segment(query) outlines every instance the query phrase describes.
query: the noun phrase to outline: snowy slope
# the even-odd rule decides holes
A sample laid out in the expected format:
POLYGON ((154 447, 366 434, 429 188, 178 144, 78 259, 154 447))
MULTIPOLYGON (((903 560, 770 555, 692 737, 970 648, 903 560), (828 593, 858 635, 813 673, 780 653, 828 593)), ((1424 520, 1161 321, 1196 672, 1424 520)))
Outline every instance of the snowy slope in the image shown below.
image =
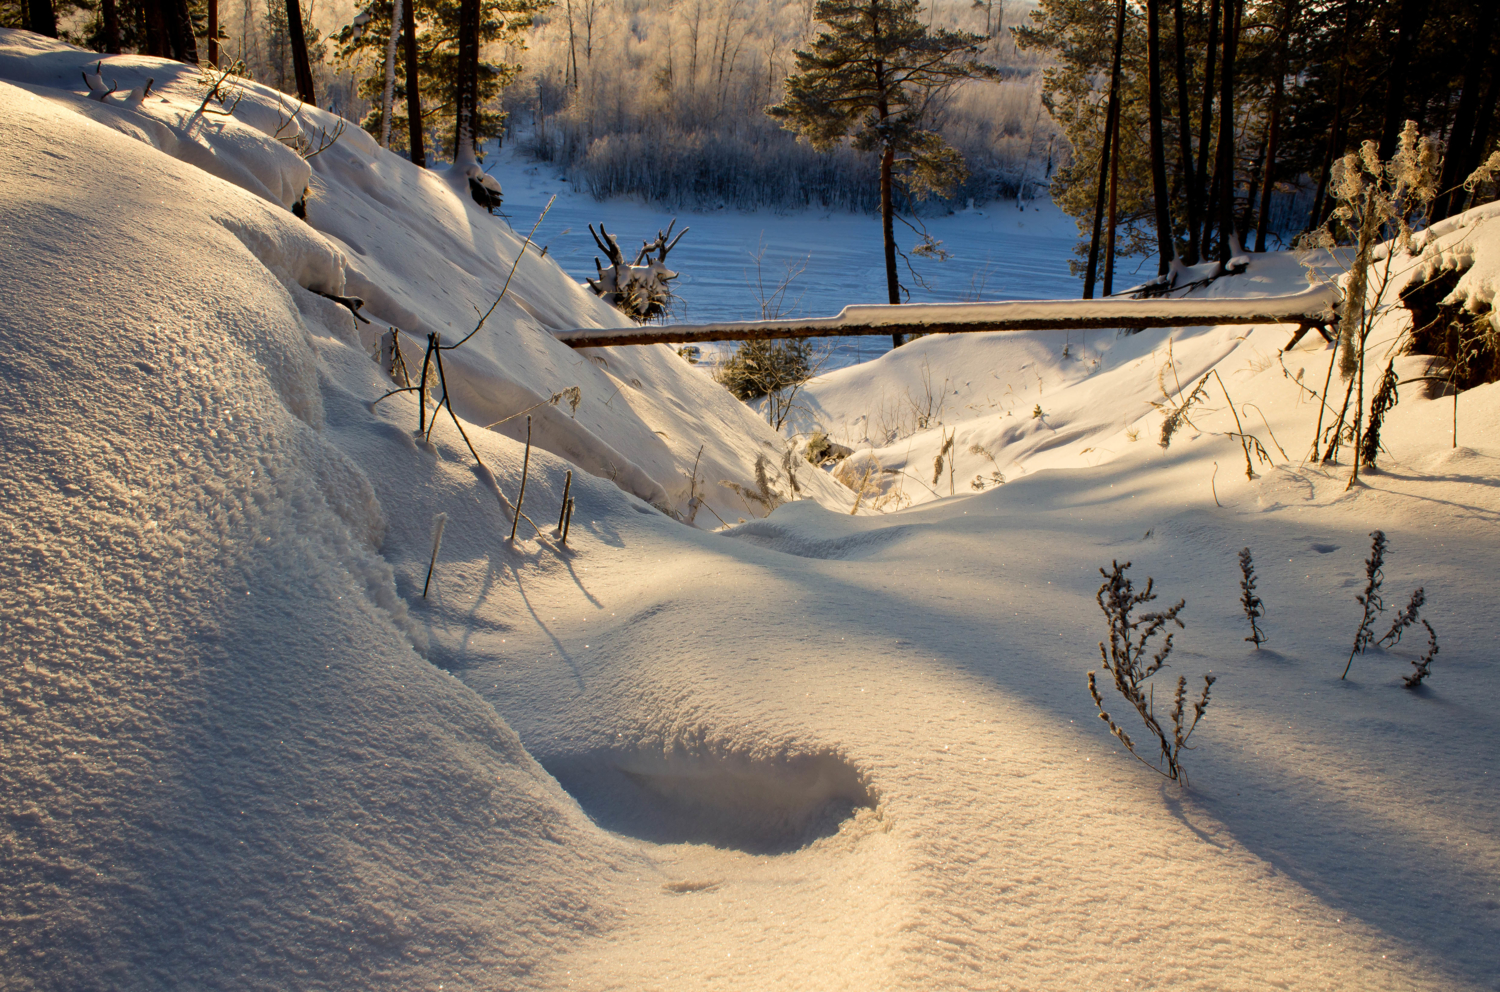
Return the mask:
MULTIPOLYGON (((459 270, 506 271, 516 241, 439 184, 375 178, 363 192, 353 160, 316 164, 307 226, 277 197, 299 166, 227 122, 199 144, 81 96, 81 54, 5 32, 0 88, 0 391, 0 625, 7 650, 0 724, 0 975, 20 989, 1493 989, 1500 970, 1500 793, 1494 781, 1493 563, 1500 550, 1500 388, 1485 385, 1459 397, 1459 447, 1452 446, 1453 401, 1406 388, 1387 424, 1382 470, 1346 492, 1347 469, 1301 463, 1318 411, 1294 377, 1321 391, 1329 353, 1308 340, 1277 361, 1287 328, 1201 329, 1067 342, 1038 335, 923 339, 814 397, 856 441, 882 401, 946 378, 944 422, 997 447, 1007 483, 895 513, 850 516, 846 491, 806 470, 839 500, 800 500, 723 534, 688 527, 550 449, 533 450, 525 505, 542 527, 511 542, 496 483, 515 500, 523 449, 511 436, 472 428, 481 473, 450 422, 419 444, 410 400, 369 403, 389 386, 346 311, 302 286, 337 292, 359 275, 427 328, 464 327, 477 293, 459 270), (1132 760, 1098 722, 1084 679, 1098 664, 1098 569, 1114 558, 1188 606, 1167 674, 1219 676, 1180 790, 1132 760), (1420 583, 1443 649, 1422 692, 1399 685, 1421 643, 1365 653, 1341 682, 1372 528, 1390 535, 1384 596, 1393 609, 1420 583), (1247 479, 1218 380, 1164 453, 1152 399, 1177 399, 1212 366, 1275 461, 1247 479), (1243 639, 1234 553, 1254 548, 1271 641, 1257 653, 1243 639), (549 532, 568 467, 579 506, 567 547, 549 532), (1053 429, 1096 433, 1041 449, 1046 423, 1012 432, 1039 402, 1053 429), (435 514, 448 516, 429 595, 423 598, 435 514), (442 272, 454 302, 417 277, 442 272)), ((668 352, 617 349, 549 445, 610 445, 666 489, 668 464, 685 480, 696 443, 657 462, 641 430, 706 434, 724 477, 750 486, 762 429, 668 352)), ((522 261, 516 305, 462 369, 472 426, 499 389, 555 390, 540 308, 583 322, 607 318, 555 271, 522 261)), ((1500 235, 1469 223, 1434 250, 1489 265, 1500 235)), ((1299 286, 1299 267, 1259 258, 1245 277, 1273 294, 1299 286)), ((933 427, 901 450, 911 492, 938 448, 933 427)), ((730 513, 752 506, 708 476, 730 513)))
MULTIPOLYGON (((326 150, 305 162, 282 141, 303 134, 315 149, 337 131, 338 118, 309 107, 292 120, 297 105, 264 86, 249 83, 235 90, 231 117, 198 114, 207 91, 196 70, 147 58, 120 56, 107 59, 100 73, 124 92, 154 77, 152 93, 142 101, 88 99, 81 71, 94 68, 97 57, 22 32, 9 32, 0 55, 0 75, 281 206, 290 207, 307 187, 307 223, 321 234, 321 259, 310 269, 305 258, 283 258, 277 241, 251 245, 264 264, 307 289, 364 298, 371 323, 357 326, 359 344, 373 352, 378 336, 392 325, 402 330, 403 350, 416 376, 429 332, 452 344, 473 329, 508 279, 524 238, 470 202, 464 177, 421 169, 381 149, 365 132, 351 126, 326 150)), ((531 248, 521 259, 503 299, 471 341, 445 356, 458 414, 474 425, 494 424, 573 386, 582 390, 579 408, 547 404, 533 411, 535 443, 671 512, 687 517, 692 492, 726 520, 765 512, 754 503, 750 510, 721 481, 754 487, 756 461, 763 453, 778 464, 782 453, 778 436, 664 346, 645 350, 577 352, 552 340, 552 328, 624 323, 624 319, 531 248), (700 481, 694 489, 689 478, 696 462, 700 481)), ((519 441, 526 437, 524 415, 496 428, 519 441)), ((839 488, 809 476, 819 498, 843 500, 839 488)), ((416 417, 415 400, 409 395, 388 403, 416 417)))

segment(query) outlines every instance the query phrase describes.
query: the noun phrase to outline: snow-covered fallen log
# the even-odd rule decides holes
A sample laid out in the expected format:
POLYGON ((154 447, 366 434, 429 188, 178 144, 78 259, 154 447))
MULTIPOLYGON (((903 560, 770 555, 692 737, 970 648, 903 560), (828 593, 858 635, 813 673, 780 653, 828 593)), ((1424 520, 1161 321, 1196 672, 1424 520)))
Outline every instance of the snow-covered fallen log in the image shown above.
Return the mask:
POLYGON ((602 346, 807 337, 1042 330, 1071 330, 1228 325, 1295 324, 1304 328, 1326 325, 1338 296, 1337 288, 1324 282, 1297 294, 1242 298, 1066 300, 845 306, 837 316, 829 317, 638 327, 581 328, 553 332, 558 340, 575 348, 602 346))

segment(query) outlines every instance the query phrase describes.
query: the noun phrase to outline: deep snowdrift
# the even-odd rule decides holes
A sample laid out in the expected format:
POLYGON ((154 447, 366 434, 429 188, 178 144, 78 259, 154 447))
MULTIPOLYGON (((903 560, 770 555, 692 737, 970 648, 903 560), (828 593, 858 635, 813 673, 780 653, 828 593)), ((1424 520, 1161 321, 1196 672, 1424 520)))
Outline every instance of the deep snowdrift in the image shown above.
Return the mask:
MULTIPOLYGON (((1299 463, 1314 423, 1329 353, 1312 340, 1281 357, 1287 328, 1200 329, 1063 343, 1042 334, 924 340, 812 391, 830 429, 859 441, 866 421, 931 378, 956 450, 985 446, 1008 481, 894 515, 851 515, 848 492, 810 466, 798 475, 814 495, 722 535, 685 526, 637 497, 649 481, 683 514, 699 444, 715 513, 752 516, 755 462, 781 453, 757 419, 664 348, 604 351, 605 368, 549 342, 549 321, 612 320, 546 260, 526 258, 482 348, 461 351, 459 411, 489 472, 479 472, 450 421, 420 445, 408 396, 369 406, 389 386, 348 311, 307 289, 366 294, 379 327, 465 331, 508 269, 519 241, 445 184, 382 155, 353 131, 306 167, 265 137, 275 98, 250 90, 243 123, 185 121, 203 92, 182 68, 143 58, 105 63, 124 88, 155 75, 170 102, 133 109, 83 96, 84 53, 0 31, 0 239, 6 290, 0 301, 0 628, 5 631, 0 819, 0 971, 12 988, 1169 989, 1485 989, 1500 972, 1500 878, 1492 656, 1500 388, 1464 392, 1452 447, 1452 401, 1403 387, 1380 470, 1346 493, 1346 471, 1299 463), (1168 673, 1220 676, 1181 791, 1131 760, 1098 722, 1083 680, 1097 663, 1099 567, 1117 557, 1189 605, 1168 673), (1400 688, 1420 643, 1364 654, 1341 682, 1371 528, 1391 536, 1385 599, 1394 608, 1420 583, 1443 646, 1426 689, 1400 688), (480 425, 574 383, 584 394, 576 418, 550 407, 525 500, 542 529, 507 541, 522 445, 480 425), (1163 453, 1150 400, 1177 399, 1213 367, 1274 460, 1247 480, 1218 385, 1163 453), (1254 548, 1272 641, 1258 653, 1243 642, 1234 553, 1254 548), (568 466, 579 506, 567 548, 549 533, 568 466), (435 513, 448 521, 429 597, 422 598, 435 513), (313 177, 307 225, 289 213, 303 174, 313 177)), ((938 426, 864 456, 930 483, 938 426)), ((1433 259, 1500 258, 1500 236, 1475 222, 1443 234, 1433 259)), ((1258 258, 1245 277, 1278 294, 1306 285, 1293 261, 1258 258)), ((954 491, 992 462, 964 453, 954 491)))

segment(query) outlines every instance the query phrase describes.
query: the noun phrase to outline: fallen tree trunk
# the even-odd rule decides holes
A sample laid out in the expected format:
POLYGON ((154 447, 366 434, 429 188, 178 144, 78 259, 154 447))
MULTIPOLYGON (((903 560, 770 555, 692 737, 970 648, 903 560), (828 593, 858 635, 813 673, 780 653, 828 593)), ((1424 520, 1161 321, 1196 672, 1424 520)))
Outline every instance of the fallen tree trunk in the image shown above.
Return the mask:
POLYGON ((623 345, 842 336, 1046 330, 1127 329, 1211 325, 1294 324, 1304 329, 1327 325, 1338 297, 1335 287, 1327 284, 1290 296, 1231 299, 1062 300, 979 303, 883 305, 850 305, 834 317, 690 324, 568 329, 553 332, 558 340, 575 348, 623 345))

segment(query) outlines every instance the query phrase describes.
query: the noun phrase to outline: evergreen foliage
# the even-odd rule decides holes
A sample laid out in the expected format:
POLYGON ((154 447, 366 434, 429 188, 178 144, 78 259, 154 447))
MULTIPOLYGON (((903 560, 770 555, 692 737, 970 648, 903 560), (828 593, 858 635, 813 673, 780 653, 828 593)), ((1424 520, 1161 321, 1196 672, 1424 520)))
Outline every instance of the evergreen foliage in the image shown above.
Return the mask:
MULTIPOLYGON (((463 0, 403 0, 412 3, 417 28, 418 86, 422 100, 422 122, 427 145, 450 157, 454 154, 458 89, 461 80, 459 36, 463 0)), ((361 12, 362 23, 348 25, 336 37, 339 60, 364 67, 358 83, 358 95, 371 106, 360 126, 378 137, 382 132, 381 105, 393 4, 388 0, 378 0, 361 12)), ((517 52, 524 47, 525 34, 537 12, 549 5, 545 0, 482 0, 478 7, 480 47, 504 45, 517 52)), ((501 135, 507 114, 495 104, 502 90, 521 70, 520 62, 493 62, 480 58, 477 71, 477 105, 472 127, 476 145, 501 135)), ((406 60, 404 46, 396 46, 397 72, 391 124, 391 147, 408 153, 406 101, 406 60)))
POLYGON ((923 125, 924 105, 933 95, 961 79, 996 75, 994 69, 976 60, 984 39, 970 33, 944 29, 930 30, 919 16, 919 0, 818 0, 814 16, 826 28, 807 50, 796 51, 796 73, 787 77, 785 100, 768 108, 766 113, 822 150, 834 148, 848 139, 854 148, 880 155, 880 195, 889 303, 901 303, 892 221, 892 183, 898 177, 918 200, 952 190, 966 176, 961 156, 936 133, 923 125))
MULTIPOLYGON (((1189 263, 1218 249, 1246 246, 1253 230, 1260 245, 1320 226, 1330 215, 1334 165, 1370 136, 1382 160, 1393 156, 1404 120, 1416 120, 1419 135, 1444 136, 1449 159, 1434 217, 1495 197, 1495 182, 1461 183, 1500 142, 1492 67, 1500 61, 1500 17, 1492 0, 1462 0, 1433 4, 1412 0, 1207 0, 1195 3, 1159 3, 1163 106, 1160 113, 1174 251, 1189 263), (1229 89, 1234 117, 1233 144, 1220 158, 1218 124, 1222 105, 1224 24, 1237 25, 1229 89), (1232 227, 1213 209, 1214 191, 1228 189, 1232 227)), ((1029 23, 1013 29, 1019 48, 1053 56, 1044 78, 1044 99, 1071 145, 1073 154, 1053 182, 1054 199, 1087 231, 1093 220, 1103 142, 1115 4, 1112 0, 1041 0, 1029 23)), ((1122 256, 1155 254, 1158 249, 1152 175, 1147 38, 1148 3, 1128 4, 1121 89, 1117 252, 1122 256)), ((1357 230, 1340 228, 1339 237, 1354 238, 1357 230)))

